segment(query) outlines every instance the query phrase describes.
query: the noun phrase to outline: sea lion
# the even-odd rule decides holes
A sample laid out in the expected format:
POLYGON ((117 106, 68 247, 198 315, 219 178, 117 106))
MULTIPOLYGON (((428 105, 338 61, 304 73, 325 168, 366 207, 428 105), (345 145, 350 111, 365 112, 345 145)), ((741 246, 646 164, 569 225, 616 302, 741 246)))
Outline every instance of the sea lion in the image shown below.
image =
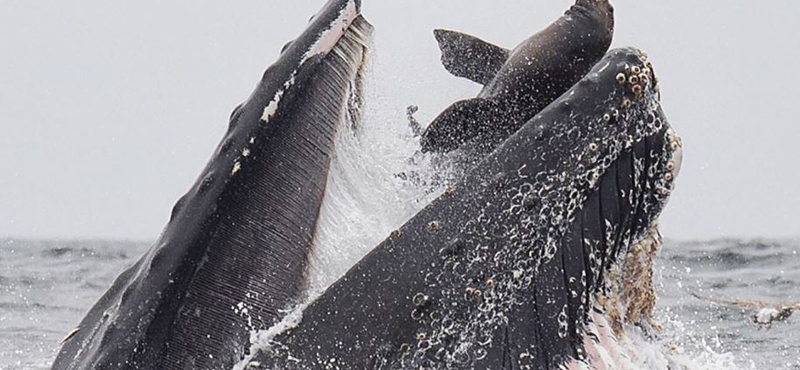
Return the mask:
POLYGON ((422 152, 449 152, 468 142, 476 142, 478 152, 484 153, 489 151, 517 130, 526 122, 560 96, 579 80, 605 55, 612 41, 614 23, 613 8, 608 0, 577 0, 573 6, 551 25, 528 38, 511 51, 471 36, 449 30, 435 30, 434 33, 442 52, 442 61, 445 68, 454 75, 485 85, 476 98, 458 101, 442 112, 427 128, 421 138, 422 152))

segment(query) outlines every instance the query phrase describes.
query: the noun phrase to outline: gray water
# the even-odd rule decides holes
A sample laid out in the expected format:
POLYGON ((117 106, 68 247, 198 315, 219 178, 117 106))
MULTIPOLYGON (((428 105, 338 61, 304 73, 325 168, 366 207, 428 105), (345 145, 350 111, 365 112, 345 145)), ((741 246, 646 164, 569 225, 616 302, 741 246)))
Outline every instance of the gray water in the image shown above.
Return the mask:
MULTIPOLYGON (((663 336, 700 369, 800 369, 800 313, 768 329, 760 329, 751 322, 750 316, 753 312, 720 306, 691 297, 688 293, 694 291, 711 296, 772 301, 800 301, 800 240, 718 240, 707 242, 666 242, 656 268, 660 284, 658 319, 664 328, 663 336)), ((109 241, 42 241, 0 240, 0 370, 47 369, 56 354, 60 340, 77 325, 84 314, 125 267, 132 263, 145 251, 150 243, 109 241)))

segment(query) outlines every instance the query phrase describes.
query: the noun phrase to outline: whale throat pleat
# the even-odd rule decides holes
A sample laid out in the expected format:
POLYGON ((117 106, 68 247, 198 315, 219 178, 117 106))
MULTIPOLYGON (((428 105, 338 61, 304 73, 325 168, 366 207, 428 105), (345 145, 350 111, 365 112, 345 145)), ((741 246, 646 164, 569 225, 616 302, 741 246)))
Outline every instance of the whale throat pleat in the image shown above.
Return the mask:
MULTIPOLYGON (((213 233, 178 308, 162 347, 155 349, 160 369, 211 368, 228 368, 246 353, 251 330, 268 328, 282 317, 286 309, 300 299, 306 284, 306 272, 316 223, 324 193, 336 135, 347 128, 346 121, 357 120, 367 47, 373 28, 359 16, 334 49, 325 56, 312 77, 306 83, 296 86, 292 95, 255 139, 256 144, 237 166, 220 198, 213 233)), ((165 328, 151 328, 154 333, 165 328)))

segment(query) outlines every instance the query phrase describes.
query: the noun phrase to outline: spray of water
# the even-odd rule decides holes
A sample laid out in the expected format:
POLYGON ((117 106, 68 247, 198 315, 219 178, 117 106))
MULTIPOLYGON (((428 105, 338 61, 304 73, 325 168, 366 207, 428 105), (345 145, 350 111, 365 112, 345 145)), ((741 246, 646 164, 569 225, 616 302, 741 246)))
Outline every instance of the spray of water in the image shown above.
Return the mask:
POLYGON ((439 187, 428 185, 435 172, 428 158, 418 155, 419 141, 413 136, 406 119, 404 106, 391 106, 370 83, 365 86, 366 103, 360 127, 355 132, 339 135, 336 144, 336 150, 320 215, 309 276, 309 297, 313 299, 341 276, 368 252, 441 193, 439 187))

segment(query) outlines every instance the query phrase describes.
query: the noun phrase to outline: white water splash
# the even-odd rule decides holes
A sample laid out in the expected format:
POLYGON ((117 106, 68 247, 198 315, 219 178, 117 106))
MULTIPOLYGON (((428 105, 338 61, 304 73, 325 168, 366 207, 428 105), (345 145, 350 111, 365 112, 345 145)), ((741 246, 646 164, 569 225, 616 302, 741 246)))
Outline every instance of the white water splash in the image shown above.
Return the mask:
MULTIPOLYGON (((418 139, 412 137, 405 114, 405 106, 392 106, 368 83, 365 88, 366 102, 361 126, 356 134, 345 132, 337 137, 335 154, 319 219, 314 252, 311 259, 309 296, 313 298, 322 292, 371 250, 441 193, 441 189, 427 186, 401 178, 400 174, 417 174, 423 179, 433 175, 433 169, 423 157, 423 163, 413 164, 409 161, 419 148, 418 139)), ((370 74, 367 81, 373 80, 374 76, 370 74)))
POLYGON ((294 307, 286 312, 286 316, 279 322, 266 330, 256 331, 251 332, 250 337, 250 341, 252 345, 250 353, 241 361, 233 366, 233 370, 244 370, 258 364, 251 361, 256 353, 268 349, 272 344, 273 339, 278 335, 297 326, 301 322, 304 311, 308 305, 307 302, 294 307))
MULTIPOLYGON (((427 157, 416 154, 419 147, 418 139, 413 137, 407 121, 405 104, 390 103, 368 83, 377 78, 370 70, 364 92, 366 104, 363 109, 362 121, 355 133, 349 129, 342 129, 335 142, 336 147, 317 227, 315 244, 310 263, 308 287, 304 302, 288 311, 287 316, 280 322, 267 330, 251 333, 252 352, 269 349, 275 336, 298 325, 302 319, 303 310, 329 286, 343 275, 365 255, 444 191, 443 187, 423 185, 435 173, 427 157), (410 181, 399 174, 413 174, 418 176, 419 181, 410 181)), ((245 369, 251 356, 233 367, 237 370, 245 369)))

